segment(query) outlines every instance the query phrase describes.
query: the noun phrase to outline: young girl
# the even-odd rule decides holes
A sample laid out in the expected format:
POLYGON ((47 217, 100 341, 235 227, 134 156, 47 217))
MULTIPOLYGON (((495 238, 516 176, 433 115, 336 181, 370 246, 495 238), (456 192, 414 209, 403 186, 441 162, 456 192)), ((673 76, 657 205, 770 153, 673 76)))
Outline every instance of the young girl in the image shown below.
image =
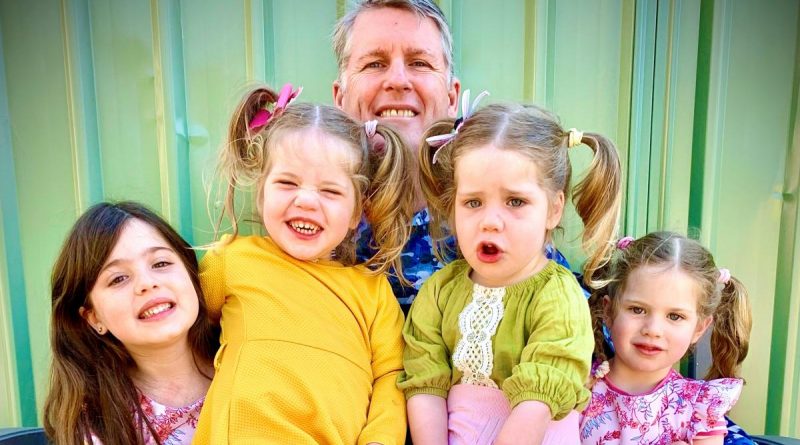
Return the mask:
POLYGON ((578 409, 588 401, 589 391, 583 387, 591 362, 592 336, 589 310, 578 282, 567 269, 546 258, 546 247, 561 218, 572 172, 567 149, 584 143, 596 154, 585 178, 575 188, 574 202, 585 227, 583 238, 589 255, 585 274, 590 283, 594 272, 608 254, 620 207, 620 167, 615 147, 599 134, 564 131, 550 113, 530 105, 490 105, 454 124, 453 120, 436 123, 426 135, 431 137, 420 149, 423 189, 433 216, 430 230, 436 234, 445 219, 450 222, 462 257, 433 275, 422 287, 403 328, 405 341, 404 370, 397 383, 406 395, 412 437, 415 443, 501 444, 578 443, 578 409))
POLYGON ((604 376, 598 374, 592 389, 592 400, 581 417, 581 439, 583 444, 670 444, 675 443, 722 444, 726 429, 725 413, 735 404, 741 391, 742 380, 735 378, 748 347, 751 318, 746 289, 725 269, 718 269, 710 253, 696 242, 674 233, 656 232, 635 240, 624 238, 620 241, 620 254, 604 271, 609 284, 591 296, 597 342, 596 354, 602 361, 605 357, 602 334, 603 324, 609 329, 615 353, 604 376), (682 378, 673 368, 712 323, 711 346, 713 364, 704 381, 682 378))
POLYGON ((209 322, 198 278, 198 266, 194 251, 165 221, 138 203, 97 204, 82 215, 69 233, 53 269, 51 334, 52 360, 50 387, 44 407, 44 427, 49 438, 56 444, 138 444, 187 445, 191 443, 199 413, 213 373, 212 360, 218 346, 216 333, 209 322))
POLYGON ((257 188, 257 205, 267 236, 237 236, 237 229, 203 258, 201 279, 212 315, 222 319, 221 349, 214 363, 217 373, 206 400, 195 442, 215 444, 233 443, 352 444, 378 443, 398 444, 404 441, 406 419, 402 396, 394 384, 402 365, 402 315, 383 272, 392 265, 400 272, 398 255, 406 239, 413 206, 407 152, 396 133, 374 121, 363 126, 333 107, 305 104, 290 104, 291 86, 285 87, 280 97, 261 87, 246 96, 231 120, 228 146, 222 158, 230 179, 226 203, 226 215, 233 215, 234 188, 253 180, 257 188), (354 266, 353 231, 364 213, 377 234, 376 253, 366 265, 354 266), (369 141, 377 132, 385 142, 378 153, 369 141))

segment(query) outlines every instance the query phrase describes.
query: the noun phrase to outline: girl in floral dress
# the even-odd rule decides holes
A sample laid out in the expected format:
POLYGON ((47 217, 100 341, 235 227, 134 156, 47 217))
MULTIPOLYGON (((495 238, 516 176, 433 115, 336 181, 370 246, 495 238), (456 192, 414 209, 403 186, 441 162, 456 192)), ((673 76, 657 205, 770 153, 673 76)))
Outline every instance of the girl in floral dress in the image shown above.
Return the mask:
POLYGON ((727 430, 724 414, 737 402, 743 383, 737 376, 740 365, 747 353, 751 323, 751 317, 746 288, 725 269, 718 269, 711 254, 695 241, 673 233, 657 231, 637 240, 627 237, 618 242, 620 253, 603 271, 609 283, 591 296, 596 340, 596 356, 605 359, 603 328, 609 329, 615 355, 609 361, 596 367, 592 389, 592 398, 581 419, 581 440, 583 444, 638 444, 667 445, 677 443, 722 444, 727 430), (683 378, 673 368, 711 325, 712 364, 705 381, 683 378))

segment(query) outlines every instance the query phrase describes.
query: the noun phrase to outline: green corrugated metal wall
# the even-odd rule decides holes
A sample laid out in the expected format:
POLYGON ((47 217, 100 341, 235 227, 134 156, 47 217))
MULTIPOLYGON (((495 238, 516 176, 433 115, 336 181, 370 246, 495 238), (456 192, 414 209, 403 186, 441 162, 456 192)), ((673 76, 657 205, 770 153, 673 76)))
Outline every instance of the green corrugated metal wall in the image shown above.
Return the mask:
MULTIPOLYGON (((625 232, 636 236, 660 228, 685 231, 689 226, 752 291, 755 322, 750 354, 743 368, 748 384, 732 416, 751 431, 799 435, 800 341, 800 209, 797 204, 800 175, 800 135, 797 120, 800 3, 796 0, 504 0, 439 0, 454 29, 456 70, 466 88, 491 90, 493 100, 531 100, 557 111, 566 126, 601 132, 618 142, 627 173, 625 232)), ((67 230, 80 212, 100 199, 136 199, 161 211, 191 243, 200 244, 212 239, 210 214, 218 203, 206 195, 228 114, 249 81, 260 80, 278 86, 287 80, 305 86, 304 100, 330 103, 336 69, 329 38, 333 23, 349 6, 342 0, 162 0, 0 0, 0 303, 0 400, 0 426, 37 424, 47 382, 48 364, 49 270, 67 230)), ((580 226, 573 215, 566 220, 566 240, 573 240, 580 226)), ((578 248, 564 248, 571 261, 581 260, 578 248)), ((578 166, 587 165, 588 152, 573 155, 578 166)))

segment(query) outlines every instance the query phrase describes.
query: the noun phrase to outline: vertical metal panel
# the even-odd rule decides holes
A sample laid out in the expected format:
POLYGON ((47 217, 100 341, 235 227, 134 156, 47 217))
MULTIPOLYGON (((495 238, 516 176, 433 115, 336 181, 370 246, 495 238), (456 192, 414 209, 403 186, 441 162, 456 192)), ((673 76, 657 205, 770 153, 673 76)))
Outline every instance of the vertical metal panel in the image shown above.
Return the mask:
MULTIPOLYGON (((772 338, 766 420, 765 429, 769 432, 800 436, 800 356, 800 283, 800 206, 798 206, 798 197, 800 193, 800 125, 798 125, 798 103, 800 99, 800 33, 797 33, 795 43, 794 75, 792 100, 789 118, 790 131, 788 137, 788 148, 783 193, 783 204, 778 245, 775 299, 775 308, 772 323, 772 338)), ((800 15, 797 16, 798 24, 795 29, 800 31, 800 15)))
POLYGON ((25 296, 25 281, 21 258, 15 165, 12 150, 12 142, 5 70, 3 23, 0 20, 0 336, 0 396, 6 401, 0 409, 0 425, 33 425, 36 421, 30 344, 27 303, 25 296))
POLYGON ((775 340, 768 329, 773 318, 776 277, 776 255, 778 247, 787 143, 793 123, 789 121, 793 83, 798 3, 775 1, 763 3, 716 1, 713 10, 713 30, 713 38, 709 61, 708 102, 704 140, 705 160, 701 223, 701 240, 714 252, 718 264, 727 267, 746 284, 752 295, 754 324, 750 353, 742 368, 748 385, 732 415, 757 432, 764 428, 764 413, 773 408, 767 406, 768 373, 765 364, 771 361, 771 343, 775 340), (791 42, 774 46, 773 42, 791 42))

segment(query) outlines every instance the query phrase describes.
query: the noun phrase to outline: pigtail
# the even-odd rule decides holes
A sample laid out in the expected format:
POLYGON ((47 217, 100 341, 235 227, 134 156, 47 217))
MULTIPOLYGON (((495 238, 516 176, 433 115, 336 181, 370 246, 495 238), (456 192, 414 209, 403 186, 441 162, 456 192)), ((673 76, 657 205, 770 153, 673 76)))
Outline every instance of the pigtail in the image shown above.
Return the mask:
POLYGON ((217 236, 220 232, 221 225, 225 216, 229 217, 232 227, 232 240, 238 233, 238 223, 234 207, 235 192, 238 187, 250 185, 257 181, 263 170, 266 157, 264 150, 264 138, 263 131, 265 127, 249 128, 255 115, 269 104, 278 100, 275 92, 265 87, 259 87, 246 94, 234 112, 228 126, 227 140, 220 152, 219 173, 227 184, 223 208, 216 225, 215 230, 217 236))
POLYGON ((455 190, 454 177, 454 164, 451 155, 452 143, 436 147, 431 145, 426 141, 430 137, 452 133, 455 120, 451 119, 446 119, 437 122, 427 129, 418 151, 419 175, 419 180, 422 193, 427 203, 430 218, 429 229, 434 245, 434 253, 439 261, 444 262, 444 258, 448 256, 448 248, 446 240, 449 235, 447 229, 455 190), (434 165, 434 155, 436 155, 436 162, 434 165))
POLYGON ((584 133, 581 142, 593 149, 594 156, 585 178, 573 188, 573 203, 584 224, 582 243, 584 250, 589 254, 584 269, 584 282, 591 287, 601 286, 605 283, 594 279, 595 272, 609 260, 614 248, 613 241, 615 237, 621 208, 621 168, 617 150, 611 141, 596 133, 584 133))
POLYGON ((401 257, 403 247, 409 239, 415 203, 415 194, 408 191, 414 188, 414 181, 412 173, 413 166, 409 151, 398 134, 386 125, 378 124, 375 132, 384 138, 384 147, 382 151, 370 150, 369 159, 371 170, 368 175, 370 179, 366 194, 365 211, 366 217, 371 226, 377 251, 365 264, 371 269, 381 273, 393 268, 399 280, 405 285, 410 285, 403 275, 401 257))
POLYGON ((710 344, 712 353, 712 365, 705 377, 706 380, 730 377, 739 378, 740 365, 748 353, 750 332, 752 324, 752 318, 748 293, 745 287, 738 279, 731 277, 721 290, 720 304, 715 312, 710 344))

